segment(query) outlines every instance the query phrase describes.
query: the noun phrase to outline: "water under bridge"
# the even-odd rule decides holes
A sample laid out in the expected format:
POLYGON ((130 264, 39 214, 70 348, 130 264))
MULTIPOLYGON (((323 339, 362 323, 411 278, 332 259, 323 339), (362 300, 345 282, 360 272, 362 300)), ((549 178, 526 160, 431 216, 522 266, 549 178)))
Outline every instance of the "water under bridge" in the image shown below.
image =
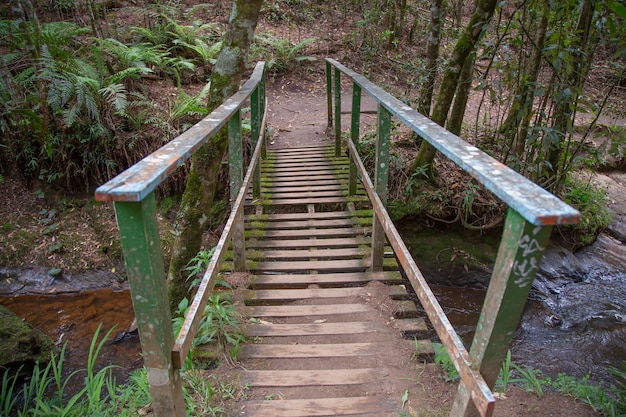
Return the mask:
MULTIPOLYGON (((400 397, 389 396, 391 352, 403 333, 418 337, 432 327, 458 370, 461 384, 450 415, 492 415, 495 403, 491 390, 519 319, 553 225, 577 222, 580 215, 569 206, 473 146, 424 117, 360 75, 327 58, 328 125, 333 131, 334 143, 268 150, 265 142, 266 112, 263 63, 259 63, 242 89, 194 127, 96 190, 96 199, 114 202, 148 376, 155 416, 185 416, 179 370, 183 365, 208 299, 218 278, 226 279, 234 272, 249 272, 251 276, 245 296, 245 313, 251 320, 245 331, 251 339, 240 352, 242 382, 254 389, 268 389, 283 393, 280 398, 254 398, 240 404, 240 416, 272 416, 399 415, 400 397), (392 116, 398 119, 503 201, 509 208, 493 273, 472 345, 466 350, 407 249, 386 210, 392 116), (228 126, 231 214, 179 334, 173 336, 156 213, 155 188, 223 127, 228 126), (362 93, 368 94, 377 104, 377 138, 374 179, 370 179, 358 151, 362 93), (245 173, 243 164, 241 114, 245 106, 250 106, 253 155, 245 173), (341 77, 352 84, 350 127, 342 130, 341 77), (406 290, 415 293, 425 316, 421 316, 406 290)), ((420 348, 428 350, 428 341, 421 341, 420 348)))

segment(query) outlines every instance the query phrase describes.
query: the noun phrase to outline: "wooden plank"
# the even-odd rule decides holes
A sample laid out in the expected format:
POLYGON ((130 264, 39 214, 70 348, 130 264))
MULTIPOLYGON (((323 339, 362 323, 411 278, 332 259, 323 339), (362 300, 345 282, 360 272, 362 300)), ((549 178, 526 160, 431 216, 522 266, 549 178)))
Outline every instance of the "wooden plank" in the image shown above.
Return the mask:
POLYGON ((272 166, 273 169, 281 169, 294 168, 298 170, 304 170, 312 168, 321 167, 330 167, 335 168, 348 166, 349 163, 347 159, 343 158, 332 161, 325 158, 315 159, 308 158, 310 159, 292 161, 286 160, 272 161, 271 163, 263 162, 268 165, 272 166))
POLYGON ((333 219, 323 219, 301 220, 291 220, 267 222, 258 222, 251 224, 247 221, 246 228, 252 228, 253 226, 257 229, 287 229, 310 228, 331 228, 347 226, 348 227, 357 226, 361 223, 358 218, 333 219))
POLYGON ((322 176, 323 177, 311 178, 294 178, 293 180, 287 179, 280 179, 269 181, 263 181, 261 185, 267 190, 270 191, 281 188, 292 188, 324 186, 346 186, 346 180, 331 176, 326 177, 322 176))
POLYGON ((372 281, 395 282, 401 282, 402 278, 399 272, 395 271, 380 271, 376 272, 344 273, 304 274, 280 275, 256 275, 252 277, 252 285, 258 286, 285 285, 310 284, 345 284, 366 283, 372 281))
POLYGON ((397 416, 396 410, 391 399, 387 397, 378 396, 362 397, 325 398, 315 399, 271 400, 259 401, 255 402, 251 401, 246 403, 246 415, 253 417, 312 417, 329 416, 362 415, 385 417, 397 416))
POLYGON ((277 337, 300 336, 338 335, 374 333, 380 331, 380 328, 371 322, 341 322, 337 323, 320 323, 298 324, 275 324, 271 323, 255 324, 251 324, 246 327, 244 331, 247 336, 254 337, 258 336, 263 337, 268 337, 273 336, 277 337))
POLYGON ((347 203, 351 201, 366 202, 368 197, 362 196, 358 197, 353 197, 349 198, 343 197, 325 197, 313 198, 291 199, 277 199, 263 200, 259 201, 260 204, 269 205, 296 205, 319 204, 343 204, 347 203))
POLYGON ((326 315, 335 315, 361 313, 370 311, 373 309, 366 304, 324 304, 320 305, 289 305, 267 306, 250 306, 245 309, 246 315, 253 317, 302 317, 326 315))
POLYGON ((260 252, 256 251, 252 251, 247 254, 248 259, 264 259, 268 260, 289 259, 332 258, 336 259, 360 257, 361 258, 368 255, 370 253, 369 249, 357 248, 346 248, 338 249, 305 250, 271 250, 260 252))
POLYGON ((345 192, 341 190, 327 190, 325 191, 305 191, 285 193, 269 193, 269 196, 265 195, 264 198, 269 198, 273 200, 284 199, 294 199, 309 198, 342 197, 342 198, 346 196, 345 192))
POLYGON ((344 172, 331 172, 325 173, 309 172, 309 175, 298 175, 279 173, 270 176, 266 176, 260 181, 264 184, 271 183, 276 183, 292 181, 300 183, 305 183, 309 181, 338 181, 343 183, 348 181, 348 175, 344 172))
POLYGON ((335 177, 336 174, 344 173, 347 179, 349 173, 348 170, 342 169, 334 169, 330 167, 325 168, 304 170, 293 169, 289 169, 281 170, 276 169, 267 175, 268 178, 274 179, 288 177, 286 178, 307 177, 314 177, 318 176, 335 177))
POLYGON ((358 235, 363 235, 368 234, 372 229, 368 227, 352 227, 350 228, 338 228, 316 229, 303 230, 299 229, 291 230, 270 230, 264 231, 263 237, 267 239, 278 238, 292 238, 315 237, 319 238, 328 237, 352 237, 358 235))
MULTIPOLYGON (((323 304, 321 305, 289 305, 267 306, 260 305, 258 306, 247 306, 245 309, 246 315, 252 317, 302 317, 313 316, 336 315, 360 313, 373 310, 368 304, 323 304)), ((414 302, 410 300, 396 301, 392 305, 394 315, 403 315, 409 313, 418 313, 414 302)))
POLYGON ((307 162, 317 162, 322 161, 326 163, 341 162, 343 158, 336 158, 333 154, 315 153, 311 153, 304 155, 284 155, 274 156, 270 157, 265 160, 275 164, 290 163, 307 162))
POLYGON ((295 345, 279 344, 245 344, 239 354, 238 358, 315 358, 338 357, 370 356, 379 354, 387 349, 385 343, 342 343, 340 344, 299 344, 295 345))
POLYGON ((307 386, 324 386, 347 385, 355 385, 371 383, 378 380, 382 377, 383 372, 379 369, 367 368, 357 368, 355 369, 333 369, 311 370, 247 370, 242 372, 242 382, 251 386, 258 387, 284 387, 307 386))
POLYGON ((340 298, 360 296, 365 293, 363 287, 356 287, 354 288, 318 288, 296 289, 253 290, 246 291, 246 300, 295 300, 321 298, 340 298))
POLYGON ((343 271, 364 270, 368 268, 370 264, 370 259, 346 259, 344 260, 298 261, 281 261, 259 262, 254 263, 251 267, 251 270, 256 271, 304 271, 308 270, 325 271, 343 271))
POLYGON ((311 144, 313 145, 308 145, 300 146, 297 148, 279 148, 271 150, 270 155, 298 154, 308 152, 329 152, 333 154, 335 149, 328 145, 311 144))
POLYGON ((412 318, 410 319, 402 319, 394 321, 394 327, 396 328, 404 333, 410 333, 427 332, 428 328, 424 319, 422 318, 412 318))
POLYGON ((330 212, 319 212, 309 213, 305 212, 299 213, 281 213, 271 214, 251 215, 244 217, 249 221, 277 221, 290 220, 313 219, 323 219, 346 218, 350 218, 356 216, 351 211, 332 211, 330 212))
POLYGON ((301 192, 303 188, 309 191, 334 191, 338 190, 345 189, 345 184, 335 181, 323 181, 325 182, 313 183, 310 184, 316 184, 314 185, 285 186, 281 186, 283 185, 268 187, 263 187, 262 191, 269 194, 299 192, 301 192))
POLYGON ((322 248, 345 247, 349 247, 363 245, 367 245, 371 243, 371 239, 363 236, 358 236, 354 237, 334 238, 291 239, 271 240, 263 240, 251 239, 246 241, 247 248, 302 248, 317 247, 322 248))

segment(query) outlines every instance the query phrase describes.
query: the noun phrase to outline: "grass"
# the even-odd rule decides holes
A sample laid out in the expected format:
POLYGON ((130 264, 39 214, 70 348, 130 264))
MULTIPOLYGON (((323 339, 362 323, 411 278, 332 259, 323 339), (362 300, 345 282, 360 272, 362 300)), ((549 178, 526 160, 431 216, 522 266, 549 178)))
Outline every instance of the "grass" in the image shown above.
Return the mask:
MULTIPOLYGON (((528 366, 521 366, 511 362, 511 355, 509 350, 504 360, 497 380, 495 384, 496 390, 501 393, 505 393, 509 384, 515 384, 521 386, 528 392, 534 393, 539 397, 543 396, 546 391, 553 391, 563 395, 572 397, 588 405, 603 416, 610 417, 620 417, 626 415, 626 363, 622 364, 620 368, 610 368, 610 372, 615 378, 615 383, 609 386, 602 384, 589 383, 589 374, 580 380, 560 372, 555 380, 543 374, 541 370, 535 369, 528 366)), ((434 359, 444 372, 446 382, 452 382, 460 378, 444 346, 438 343, 432 343, 436 353, 434 359)))
MULTIPOLYGON (((74 372, 64 377, 63 368, 67 353, 64 346, 58 355, 53 355, 46 366, 36 363, 32 372, 27 378, 21 379, 20 372, 14 373, 7 369, 2 375, 0 391, 0 416, 7 417, 79 417, 88 416, 111 417, 128 417, 147 414, 150 407, 150 391, 145 368, 133 371, 125 385, 118 385, 112 373, 116 365, 108 365, 96 371, 97 360, 102 348, 108 340, 113 328, 101 337, 101 328, 99 327, 92 338, 86 368, 74 372), (77 392, 73 394, 68 392, 69 383, 82 376, 85 385, 77 392)), ((210 377, 193 367, 182 373, 184 385, 184 395, 188 415, 221 416, 227 415, 224 406, 225 401, 232 400, 238 392, 238 388, 210 377)))

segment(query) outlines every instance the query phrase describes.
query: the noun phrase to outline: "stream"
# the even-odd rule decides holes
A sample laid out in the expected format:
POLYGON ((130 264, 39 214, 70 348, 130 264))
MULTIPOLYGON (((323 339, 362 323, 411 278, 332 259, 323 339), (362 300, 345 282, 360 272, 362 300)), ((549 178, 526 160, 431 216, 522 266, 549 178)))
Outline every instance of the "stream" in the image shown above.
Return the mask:
MULTIPOLYGON (((589 373, 591 381, 613 381, 608 369, 626 363, 626 245, 602 233, 594 244, 574 254, 561 247, 551 246, 547 250, 529 296, 522 319, 511 345, 512 360, 519 365, 526 365, 541 370, 553 379, 562 372, 580 379, 589 373)), ((490 267, 485 259, 473 259, 472 250, 474 236, 464 236, 467 232, 458 230, 444 231, 438 230, 438 244, 429 252, 424 250, 425 245, 411 236, 407 237, 408 245, 447 315, 466 346, 470 345, 486 292, 484 287, 489 281, 490 267), (468 284, 478 288, 449 286, 455 278, 464 285, 468 284), (448 250, 440 248, 448 243, 448 250)), ((498 242, 487 236, 481 238, 481 244, 498 242)))
MULTIPOLYGON (((607 366, 618 367, 626 361, 626 248, 619 241, 602 234, 593 245, 574 254, 560 247, 549 247, 532 290, 521 323, 514 337, 511 349, 514 362, 540 369, 553 378, 561 371, 581 379, 589 372, 593 381, 611 381, 607 366)), ((103 348, 98 361, 99 366, 114 364, 120 367, 114 371, 118 382, 126 381, 129 372, 142 366, 139 339, 136 333, 124 333, 134 317, 129 291, 103 288, 72 293, 0 296, 0 302, 49 336, 59 345, 66 343, 67 372, 86 367, 89 344, 100 322, 104 332, 116 325, 113 335, 103 348)), ((467 235, 462 231, 436 231, 438 245, 427 252, 410 231, 406 241, 444 310, 466 345, 470 344, 485 294, 484 285, 488 282, 490 265, 484 254, 495 253, 498 241, 496 237, 467 235), (473 287, 450 286, 455 276, 457 281, 473 287), (480 255, 472 254, 477 248, 480 255)), ((427 233, 421 233, 421 239, 433 240, 427 233)))

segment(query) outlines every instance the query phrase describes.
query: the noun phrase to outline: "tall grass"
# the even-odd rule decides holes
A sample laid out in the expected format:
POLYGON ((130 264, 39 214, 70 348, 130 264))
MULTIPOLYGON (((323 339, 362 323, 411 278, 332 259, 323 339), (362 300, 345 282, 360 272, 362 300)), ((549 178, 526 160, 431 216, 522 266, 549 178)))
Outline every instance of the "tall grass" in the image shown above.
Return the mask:
POLYGON ((109 364, 96 372, 96 366, 98 355, 111 334, 113 328, 100 338, 101 327, 99 326, 91 341, 86 368, 72 372, 69 376, 63 377, 63 368, 66 356, 65 345, 57 357, 54 353, 46 366, 36 363, 29 378, 21 379, 20 372, 13 374, 8 370, 4 371, 0 393, 0 415, 4 417, 15 416, 21 417, 32 416, 60 417, 137 415, 136 411, 147 404, 149 400, 147 380, 143 385, 137 374, 131 375, 129 384, 124 387, 117 387, 112 371, 117 366, 109 364), (73 394, 68 393, 68 385, 83 374, 84 386, 77 392, 73 394))

